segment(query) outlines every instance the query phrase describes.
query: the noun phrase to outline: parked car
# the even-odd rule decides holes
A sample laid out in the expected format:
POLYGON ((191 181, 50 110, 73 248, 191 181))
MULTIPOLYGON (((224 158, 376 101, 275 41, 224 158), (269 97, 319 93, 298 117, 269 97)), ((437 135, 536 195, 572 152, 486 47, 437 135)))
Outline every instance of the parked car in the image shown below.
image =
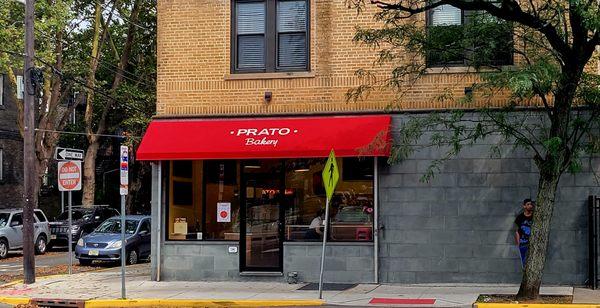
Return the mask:
MULTIPOLYGON (((103 223, 91 233, 78 240, 75 250, 75 256, 79 261, 80 265, 90 265, 94 260, 107 261, 117 261, 121 259, 121 222, 120 217, 114 217, 107 220, 103 223)), ((125 224, 126 240, 126 260, 127 264, 136 264, 141 259, 149 260, 151 248, 151 239, 150 235, 151 225, 150 216, 136 215, 127 215, 125 224)))
POLYGON ((49 246, 68 245, 68 237, 71 236, 73 245, 84 235, 91 233, 92 231, 108 218, 119 215, 119 212, 115 209, 105 206, 101 206, 81 207, 80 206, 72 208, 72 225, 70 231, 68 225, 68 211, 63 212, 50 223, 51 237, 49 246))
MULTIPOLYGON (((23 245, 23 209, 0 209, 0 258, 6 258, 9 250, 21 249, 23 245)), ((48 221, 44 213, 38 209, 34 209, 34 244, 36 254, 45 254, 47 247, 48 239, 50 232, 48 221)))

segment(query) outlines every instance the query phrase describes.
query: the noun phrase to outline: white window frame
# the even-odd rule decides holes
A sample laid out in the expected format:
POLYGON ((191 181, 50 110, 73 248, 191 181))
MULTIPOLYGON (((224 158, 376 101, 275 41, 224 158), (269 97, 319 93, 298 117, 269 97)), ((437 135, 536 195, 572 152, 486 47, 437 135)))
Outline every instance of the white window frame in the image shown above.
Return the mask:
POLYGON ((4 98, 3 94, 4 86, 4 75, 0 74, 0 106, 4 106, 4 98))
POLYGON ((4 153, 2 148, 0 148, 0 181, 3 181, 4 179, 4 169, 3 167, 4 159, 3 155, 4 153))
POLYGON ((24 87, 25 89, 24 83, 24 79, 22 75, 17 75, 16 78, 16 91, 17 99, 21 99, 21 101, 24 97, 24 87))

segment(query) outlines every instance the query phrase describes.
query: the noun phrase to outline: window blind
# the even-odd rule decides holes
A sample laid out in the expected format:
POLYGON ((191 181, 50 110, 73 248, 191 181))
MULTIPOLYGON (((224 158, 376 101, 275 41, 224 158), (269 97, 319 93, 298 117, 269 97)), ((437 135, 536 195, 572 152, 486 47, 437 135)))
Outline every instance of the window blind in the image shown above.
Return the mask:
POLYGON ((431 26, 457 25, 462 25, 462 14, 460 9, 449 5, 442 5, 432 10, 431 19, 431 26))
POLYGON ((247 3, 237 3, 236 8, 237 42, 237 56, 239 69, 261 69, 265 67, 265 39, 266 17, 266 7, 265 2, 251 2, 247 3))
POLYGON ((284 68, 302 68, 307 66, 307 42, 306 38, 307 26, 307 3, 304 1, 278 1, 277 10, 277 29, 278 35, 277 66, 284 68))

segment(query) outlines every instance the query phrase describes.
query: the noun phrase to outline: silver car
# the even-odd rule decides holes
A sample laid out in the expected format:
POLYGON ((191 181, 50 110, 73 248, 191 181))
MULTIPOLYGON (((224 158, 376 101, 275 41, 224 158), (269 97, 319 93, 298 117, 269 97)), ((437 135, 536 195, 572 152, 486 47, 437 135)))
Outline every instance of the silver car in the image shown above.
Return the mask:
MULTIPOLYGON (((23 245, 23 209, 0 209, 0 258, 6 258, 9 250, 21 249, 23 245)), ((34 236, 35 242, 34 242, 36 254, 44 254, 46 250, 47 245, 50 234, 49 223, 44 213, 38 209, 34 209, 34 236)))

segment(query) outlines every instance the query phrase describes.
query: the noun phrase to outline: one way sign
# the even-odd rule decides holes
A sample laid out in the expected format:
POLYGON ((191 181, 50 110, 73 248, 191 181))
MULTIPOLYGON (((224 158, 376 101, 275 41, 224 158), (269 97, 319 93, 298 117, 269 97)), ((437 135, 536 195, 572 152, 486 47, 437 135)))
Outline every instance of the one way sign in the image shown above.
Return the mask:
POLYGON ((84 150, 63 148, 57 147, 55 153, 55 159, 58 160, 83 160, 84 158, 84 150))

